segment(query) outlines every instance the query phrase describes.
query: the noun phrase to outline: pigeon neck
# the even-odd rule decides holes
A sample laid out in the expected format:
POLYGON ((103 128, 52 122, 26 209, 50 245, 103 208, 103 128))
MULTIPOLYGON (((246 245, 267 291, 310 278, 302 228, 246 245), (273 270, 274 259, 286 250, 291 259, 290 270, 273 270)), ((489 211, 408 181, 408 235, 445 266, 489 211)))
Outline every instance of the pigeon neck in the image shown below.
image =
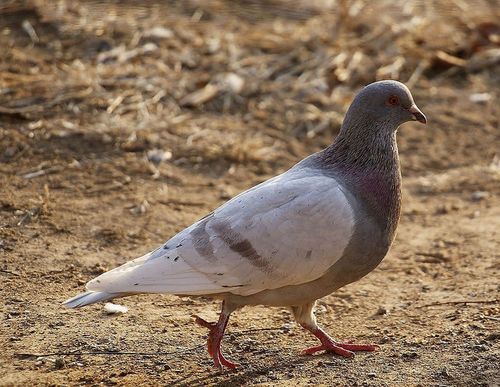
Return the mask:
POLYGON ((372 173, 381 174, 391 173, 396 170, 399 170, 399 159, 396 138, 396 131, 387 128, 385 123, 370 122, 351 125, 343 125, 339 134, 333 143, 324 151, 336 167, 347 168, 351 171, 362 173, 368 172, 372 173))
POLYGON ((335 142, 322 152, 323 163, 339 173, 347 184, 353 193, 357 194, 364 204, 367 210, 388 233, 388 237, 392 240, 400 216, 401 184, 401 179, 395 130, 389 130, 385 127, 378 128, 376 123, 372 122, 370 125, 343 127, 335 142), (370 133, 377 133, 371 136, 370 133))

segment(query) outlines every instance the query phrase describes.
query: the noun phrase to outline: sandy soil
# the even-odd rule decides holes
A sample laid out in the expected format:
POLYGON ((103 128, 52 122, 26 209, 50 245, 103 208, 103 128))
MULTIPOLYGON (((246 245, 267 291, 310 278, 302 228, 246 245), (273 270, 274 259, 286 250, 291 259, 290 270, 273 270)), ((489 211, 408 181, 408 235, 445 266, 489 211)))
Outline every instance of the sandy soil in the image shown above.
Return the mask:
MULTIPOLYGON (((307 39, 316 19, 335 15, 318 16, 312 11, 286 17, 278 27, 267 20, 242 18, 236 11, 248 16, 248 9, 237 8, 219 19, 185 6, 175 8, 176 18, 162 19, 157 8, 127 10, 141 26, 127 29, 120 18, 103 25, 99 16, 117 11, 111 4, 65 6, 64 18, 41 2, 7 2, 0 17, 0 50, 6 53, 0 64, 0 176, 0 385, 203 385, 494 386, 500 384, 500 159, 498 88, 500 81, 498 64, 474 70, 462 65, 431 61, 413 86, 416 100, 429 119, 427 128, 411 122, 400 129, 399 141, 404 180, 403 212, 397 238, 388 256, 372 274, 319 301, 317 311, 319 322, 335 337, 379 344, 378 352, 357 355, 353 360, 329 355, 302 356, 299 351, 316 341, 294 324, 288 309, 259 307, 247 308, 233 314, 223 345, 229 357, 242 365, 235 372, 214 370, 205 350, 206 331, 193 324, 193 313, 214 320, 220 305, 207 298, 189 299, 166 295, 141 295, 119 300, 131 310, 122 316, 107 316, 99 304, 77 311, 62 308, 60 302, 82 290, 88 279, 150 250, 237 193, 288 168, 302 158, 326 145, 336 134, 339 124, 332 111, 341 116, 358 87, 375 79, 373 74, 328 82, 328 90, 319 91, 312 85, 291 87, 302 80, 300 70, 278 69, 293 74, 283 87, 278 74, 252 80, 249 75, 267 71, 258 64, 274 57, 307 62, 331 43, 324 40, 313 44, 307 39), (231 53, 223 39, 221 55, 205 53, 209 32, 216 29, 244 48, 242 58, 261 58, 249 64, 244 91, 233 77, 232 95, 219 92, 207 99, 207 86, 231 53), (170 29, 156 32, 152 54, 144 51, 144 37, 135 32, 158 24, 170 29), (193 26, 200 41, 186 36, 185 26, 193 26), (267 35, 268 41, 249 36, 256 28, 267 35), (122 59, 95 56, 115 50, 122 59), (300 36, 288 36, 287 29, 304 28, 300 36), (272 45, 280 38, 287 50, 279 51, 272 45), (129 58, 125 55, 138 46, 142 51, 129 58), (27 19, 39 38, 30 35, 27 19), (185 55, 176 69, 176 55, 185 55), (308 54, 297 51, 310 44, 308 54), (203 97, 191 93, 203 89, 203 97), (312 87, 314 96, 304 93, 312 87)), ((402 68, 399 78, 406 81, 416 68, 402 68)), ((465 61, 478 56, 448 52, 465 61)), ((392 63, 389 57, 374 66, 392 63)))

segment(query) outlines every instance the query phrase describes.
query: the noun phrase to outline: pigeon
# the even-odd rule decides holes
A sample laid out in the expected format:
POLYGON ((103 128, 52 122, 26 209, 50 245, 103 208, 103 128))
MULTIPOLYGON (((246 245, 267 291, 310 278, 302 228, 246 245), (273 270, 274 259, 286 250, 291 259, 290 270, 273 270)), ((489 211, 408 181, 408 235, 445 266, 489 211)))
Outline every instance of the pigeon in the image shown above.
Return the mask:
POLYGON ((426 118, 416 105, 408 88, 398 81, 385 80, 368 84, 356 95, 347 112, 338 135, 330 146, 305 158, 287 171, 241 193, 179 233, 155 250, 101 275, 87 283, 85 292, 64 302, 65 307, 74 308, 140 293, 165 293, 183 296, 207 296, 222 300, 222 308, 217 322, 209 322, 195 315, 195 322, 209 330, 207 346, 214 365, 219 368, 234 368, 238 365, 226 358, 221 349, 221 343, 231 312, 248 305, 284 306, 290 308, 298 324, 318 338, 321 344, 303 351, 306 355, 323 351, 351 358, 356 351, 375 351, 376 345, 337 341, 326 333, 317 323, 314 313, 314 302, 344 286, 360 279, 377 267, 387 253, 394 239, 401 209, 401 178, 396 133, 401 124, 413 120, 426 124, 426 118))

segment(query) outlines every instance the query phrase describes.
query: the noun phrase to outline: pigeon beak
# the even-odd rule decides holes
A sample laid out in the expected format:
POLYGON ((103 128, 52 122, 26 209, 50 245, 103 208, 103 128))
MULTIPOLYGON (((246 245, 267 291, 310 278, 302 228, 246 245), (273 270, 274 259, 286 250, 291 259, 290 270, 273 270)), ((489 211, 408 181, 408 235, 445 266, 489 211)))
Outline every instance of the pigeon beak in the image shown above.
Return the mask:
POLYGON ((413 115, 414 119, 415 120, 421 122, 421 123, 426 124, 427 122, 425 115, 423 114, 415 104, 414 104, 407 110, 413 115))

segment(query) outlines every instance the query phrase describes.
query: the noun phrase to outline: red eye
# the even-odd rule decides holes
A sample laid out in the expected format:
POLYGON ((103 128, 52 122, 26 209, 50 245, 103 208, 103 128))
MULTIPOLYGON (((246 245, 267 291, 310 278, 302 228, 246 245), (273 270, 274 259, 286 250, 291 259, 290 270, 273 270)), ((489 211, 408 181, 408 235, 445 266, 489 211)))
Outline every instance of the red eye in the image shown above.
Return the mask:
POLYGON ((387 104, 391 106, 394 106, 399 104, 399 98, 397 96, 393 95, 389 97, 387 101, 387 104))

